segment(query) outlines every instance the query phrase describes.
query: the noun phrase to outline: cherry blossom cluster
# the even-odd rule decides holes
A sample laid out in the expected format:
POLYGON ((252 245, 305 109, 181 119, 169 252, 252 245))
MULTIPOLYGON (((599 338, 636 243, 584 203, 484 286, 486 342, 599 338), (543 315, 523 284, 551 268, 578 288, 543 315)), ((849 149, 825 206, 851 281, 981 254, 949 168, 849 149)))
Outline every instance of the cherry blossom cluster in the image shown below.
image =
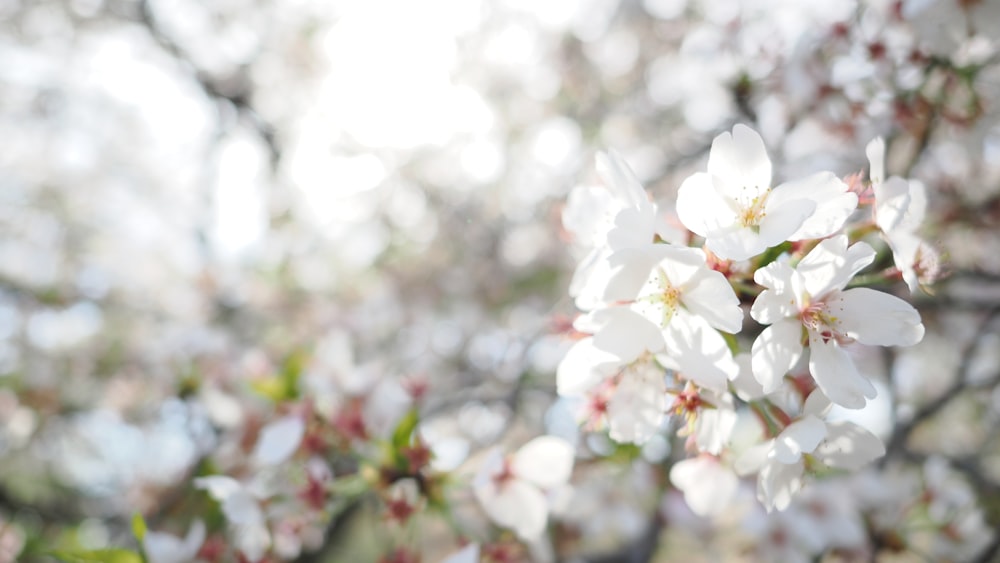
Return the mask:
POLYGON ((557 369, 559 395, 578 398, 580 420, 591 430, 606 428, 611 440, 641 444, 668 428, 677 428, 692 456, 674 465, 670 478, 697 514, 716 514, 728 505, 740 476, 757 475, 757 497, 767 510, 787 508, 806 477, 827 468, 857 469, 885 453, 881 440, 854 422, 826 420, 832 405, 858 410, 877 395, 874 387, 850 356, 856 345, 909 346, 921 341, 925 329, 915 308, 897 296, 865 286, 904 278, 912 290, 935 275, 933 251, 915 234, 925 211, 922 185, 896 177, 884 178, 884 143, 878 138, 869 145, 870 172, 867 182, 856 176, 843 180, 826 171, 776 184, 762 138, 749 127, 738 125, 714 138, 705 171, 692 174, 678 187, 675 210, 657 207, 623 159, 614 153, 599 154, 596 165, 604 186, 574 189, 563 215, 564 225, 589 252, 577 267, 569 292, 583 313, 572 323, 578 338, 557 369), (752 412, 763 429, 759 441, 734 445, 733 434, 743 412, 752 412), (878 259, 879 234, 891 250, 892 264, 878 259))

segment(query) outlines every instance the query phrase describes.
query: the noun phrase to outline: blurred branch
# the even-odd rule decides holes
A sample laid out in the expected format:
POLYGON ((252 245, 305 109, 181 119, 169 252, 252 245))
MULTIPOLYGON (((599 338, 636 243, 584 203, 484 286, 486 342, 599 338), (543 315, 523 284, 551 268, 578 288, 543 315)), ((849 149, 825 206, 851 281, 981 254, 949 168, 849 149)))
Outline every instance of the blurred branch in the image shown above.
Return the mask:
POLYGON ((917 410, 911 419, 904 423, 897 425, 886 446, 886 454, 881 463, 884 467, 886 461, 894 455, 898 455, 905 450, 906 441, 915 428, 938 413, 954 399, 967 389, 974 388, 986 388, 995 386, 1000 383, 1000 371, 983 381, 972 383, 967 381, 969 371, 972 367, 973 353, 981 341, 989 324, 1000 316, 1000 305, 994 305, 977 325, 974 338, 964 347, 960 355, 961 359, 955 380, 950 387, 932 401, 927 403, 917 410))
POLYGON ((275 127, 260 115, 252 105, 252 81, 247 77, 244 65, 238 72, 226 77, 215 77, 197 66, 184 49, 159 26, 149 0, 139 0, 139 20, 155 41, 165 50, 187 66, 193 69, 193 78, 208 97, 215 100, 229 103, 240 113, 246 116, 268 148, 272 169, 277 163, 282 153, 275 136, 275 127))

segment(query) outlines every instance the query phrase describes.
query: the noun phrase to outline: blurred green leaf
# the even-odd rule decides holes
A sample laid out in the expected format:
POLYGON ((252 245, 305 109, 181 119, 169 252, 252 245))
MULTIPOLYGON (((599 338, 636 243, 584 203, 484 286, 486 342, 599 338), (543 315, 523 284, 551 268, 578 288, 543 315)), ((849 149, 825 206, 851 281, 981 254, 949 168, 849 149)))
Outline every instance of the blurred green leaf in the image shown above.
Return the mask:
POLYGON ((133 534, 137 541, 142 542, 147 532, 147 526, 142 515, 137 512, 132 516, 131 526, 133 534))
POLYGON ((51 553, 52 556, 66 563, 142 563, 142 557, 137 553, 129 550, 121 549, 100 549, 98 550, 74 551, 56 551, 51 553))

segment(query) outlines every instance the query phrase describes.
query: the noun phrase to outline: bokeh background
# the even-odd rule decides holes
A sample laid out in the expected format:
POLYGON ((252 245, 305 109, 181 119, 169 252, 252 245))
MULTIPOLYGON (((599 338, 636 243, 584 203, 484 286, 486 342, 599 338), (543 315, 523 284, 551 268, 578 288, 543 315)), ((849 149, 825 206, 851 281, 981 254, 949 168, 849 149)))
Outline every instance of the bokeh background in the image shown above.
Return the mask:
MULTIPOLYGON (((555 396, 553 371, 568 343, 562 335, 575 312, 566 290, 579 252, 559 221, 566 196, 575 185, 595 183, 593 153, 608 147, 621 152, 666 211, 683 177, 703 168, 712 138, 737 122, 753 125, 766 140, 779 179, 823 169, 844 177, 868 168, 863 147, 878 134, 889 140, 889 171, 924 181, 931 201, 923 234, 942 254, 941 264, 929 266, 935 294, 914 294, 929 334, 916 349, 871 357, 869 372, 885 393, 866 420, 889 444, 889 465, 944 464, 966 492, 957 505, 980 516, 972 535, 984 538, 954 560, 995 554, 1000 511, 1000 390, 1000 124, 1000 1, 608 0, 318 0, 2 0, 0 15, 0 560, 36 557, 50 547, 128 545, 130 514, 142 511, 152 525, 183 533, 191 478, 208 459, 222 458, 275 411, 268 394, 274 376, 301 364, 300 392, 341 413, 356 388, 369 392, 368 426, 392 428, 414 377, 427 384, 427 424, 474 452, 508 437, 548 431, 570 433, 555 396)), ((664 542, 662 500, 623 487, 607 494, 624 505, 592 552, 612 553, 645 543, 646 559, 676 560, 685 541, 664 542)), ((667 438, 652 441, 632 468, 614 474, 648 471, 672 454, 667 438)), ((922 542, 933 559, 935 535, 922 542)))

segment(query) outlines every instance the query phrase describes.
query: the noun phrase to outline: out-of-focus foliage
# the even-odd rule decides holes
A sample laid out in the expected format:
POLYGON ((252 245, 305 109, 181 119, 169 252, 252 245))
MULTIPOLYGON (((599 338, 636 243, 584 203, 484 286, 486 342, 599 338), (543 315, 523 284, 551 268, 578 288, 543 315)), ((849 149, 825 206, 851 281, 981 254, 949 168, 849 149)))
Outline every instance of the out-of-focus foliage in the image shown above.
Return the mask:
MULTIPOLYGON (((786 0, 481 0, 373 1, 7 0, 0 7, 0 561, 74 560, 102 550, 148 561, 439 561, 470 543, 484 560, 683 561, 844 559, 991 561, 1000 550, 1000 433, 1000 320, 1000 1, 884 0, 813 2, 786 0), (741 122, 760 132, 773 162, 775 183, 824 169, 844 178, 870 167, 863 149, 876 136, 887 140, 886 172, 923 182, 929 201, 920 235, 941 252, 942 264, 923 264, 931 292, 912 296, 928 331, 921 344, 904 350, 857 348, 854 361, 880 392, 864 411, 841 412, 885 441, 887 456, 863 472, 812 479, 788 511, 765 515, 753 499, 753 482, 739 482, 741 508, 712 521, 691 514, 668 475, 685 454, 673 422, 642 447, 613 443, 604 432, 579 429, 570 404, 556 396, 555 369, 572 342, 570 280, 581 247, 560 224, 561 211, 573 186, 595 184, 594 152, 613 147, 630 165, 667 217, 682 180, 705 167, 712 140, 741 122), (495 461, 501 469, 543 433, 561 436, 576 448, 573 472, 557 482, 522 481, 544 493, 549 517, 542 540, 524 542, 513 523, 491 524, 489 503, 473 493, 477 471, 495 461)), ((735 431, 754 435, 760 428, 748 410, 735 431)), ((893 279, 881 289, 907 296, 904 282, 893 279)), ((891 252, 880 246, 879 268, 891 265, 891 252)))

